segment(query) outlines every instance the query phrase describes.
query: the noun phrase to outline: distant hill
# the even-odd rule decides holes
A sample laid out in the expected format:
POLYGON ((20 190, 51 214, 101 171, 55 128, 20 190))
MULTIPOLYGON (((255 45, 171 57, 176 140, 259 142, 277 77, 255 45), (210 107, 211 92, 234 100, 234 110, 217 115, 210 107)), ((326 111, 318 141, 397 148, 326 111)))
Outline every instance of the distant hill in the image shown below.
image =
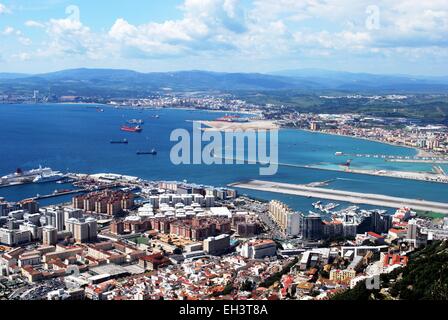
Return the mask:
POLYGON ((403 75, 386 75, 362 73, 355 73, 317 69, 300 69, 298 70, 288 70, 271 73, 274 75, 290 77, 298 81, 303 81, 307 80, 320 84, 322 88, 335 90, 359 92, 404 92, 422 93, 443 92, 448 88, 448 77, 431 77, 403 75))
POLYGON ((248 91, 290 91, 309 94, 330 92, 363 93, 445 93, 448 89, 448 78, 444 77, 423 78, 419 77, 360 74, 310 69, 291 71, 285 71, 272 74, 248 73, 225 73, 202 71, 188 71, 156 73, 142 73, 130 70, 110 69, 87 69, 74 69, 35 75, 14 74, 0 73, 0 93, 28 93, 33 90, 44 92, 51 90, 52 94, 63 95, 96 96, 109 97, 138 97, 161 91, 212 91, 225 92, 248 91))
POLYGON ((15 79, 28 77, 30 76, 29 74, 13 73, 0 73, 0 79, 15 79))

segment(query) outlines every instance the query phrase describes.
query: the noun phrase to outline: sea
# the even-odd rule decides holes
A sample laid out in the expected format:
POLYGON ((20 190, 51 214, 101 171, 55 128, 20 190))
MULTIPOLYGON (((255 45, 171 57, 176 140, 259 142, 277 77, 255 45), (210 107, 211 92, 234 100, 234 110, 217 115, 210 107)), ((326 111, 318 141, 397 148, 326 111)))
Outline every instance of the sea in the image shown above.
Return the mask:
MULTIPOLYGON (((279 134, 279 162, 299 167, 280 166, 275 176, 260 176, 259 165, 247 164, 238 165, 172 164, 170 157, 171 148, 178 142, 169 140, 174 129, 185 129, 192 132, 192 120, 213 120, 224 115, 217 112, 176 109, 158 109, 116 108, 108 106, 87 104, 22 104, 17 105, 0 105, 0 177, 13 172, 18 168, 25 170, 45 166, 65 172, 88 173, 112 173, 136 176, 149 180, 162 181, 182 181, 219 187, 235 182, 254 179, 300 184, 326 182, 325 187, 350 191, 381 194, 402 197, 444 202, 448 201, 448 185, 435 183, 349 173, 323 169, 341 169, 341 164, 346 162, 349 158, 336 156, 336 151, 351 154, 374 154, 404 156, 415 156, 417 150, 359 139, 283 128, 279 134), (119 128, 131 119, 141 119, 145 121, 142 133, 125 133, 119 128), (158 151, 157 156, 138 156, 136 152, 154 148, 158 151), (128 139, 129 144, 111 144, 110 140, 128 139), (298 166, 313 166, 312 169, 298 166)), ((51 193, 57 189, 70 188, 70 185, 47 183, 0 188, 0 196, 12 201, 51 193)), ((383 169, 413 171, 430 171, 433 167, 429 164, 387 162, 380 158, 354 158, 352 164, 355 169, 383 169)), ((241 193, 265 201, 275 199, 285 202, 294 209, 307 213, 316 199, 247 190, 237 190, 241 193)), ((41 206, 70 201, 70 196, 41 200, 41 206)), ((442 166, 447 172, 448 166, 442 166)), ((342 207, 350 204, 342 203, 342 207)))

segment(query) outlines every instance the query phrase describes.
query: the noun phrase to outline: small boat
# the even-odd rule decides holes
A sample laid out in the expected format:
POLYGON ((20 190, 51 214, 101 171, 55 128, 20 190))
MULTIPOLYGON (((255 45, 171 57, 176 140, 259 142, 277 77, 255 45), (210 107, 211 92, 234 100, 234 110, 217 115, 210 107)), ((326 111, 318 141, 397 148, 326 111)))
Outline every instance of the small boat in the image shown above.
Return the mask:
POLYGON ((59 195, 66 194, 72 192, 72 190, 68 189, 56 189, 55 191, 54 189, 53 195, 59 195))
POLYGON ((154 148, 150 151, 139 151, 138 150, 137 155, 157 155, 157 152, 155 148, 154 148))
POLYGON ((112 144, 128 144, 128 140, 126 139, 122 139, 124 140, 113 140, 109 142, 112 144))

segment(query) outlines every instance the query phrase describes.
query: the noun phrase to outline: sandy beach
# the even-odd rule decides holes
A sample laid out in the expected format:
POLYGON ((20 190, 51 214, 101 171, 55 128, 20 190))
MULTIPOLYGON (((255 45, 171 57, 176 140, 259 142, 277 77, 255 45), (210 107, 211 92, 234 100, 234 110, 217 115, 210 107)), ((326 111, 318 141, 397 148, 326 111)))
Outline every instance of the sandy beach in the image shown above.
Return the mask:
POLYGON ((256 120, 258 121, 240 122, 213 121, 197 121, 207 127, 204 131, 223 131, 221 132, 229 131, 233 131, 240 130, 244 131, 249 130, 278 130, 279 126, 272 121, 262 120, 256 120))

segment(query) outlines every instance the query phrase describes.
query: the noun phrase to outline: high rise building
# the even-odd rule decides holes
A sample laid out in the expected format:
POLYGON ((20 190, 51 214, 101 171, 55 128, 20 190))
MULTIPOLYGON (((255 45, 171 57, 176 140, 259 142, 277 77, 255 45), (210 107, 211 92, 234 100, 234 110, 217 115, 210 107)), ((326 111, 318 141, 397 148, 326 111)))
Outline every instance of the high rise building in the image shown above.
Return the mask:
POLYGON ((208 208, 214 207, 215 203, 215 196, 211 195, 206 195, 205 198, 205 206, 208 208))
POLYGON ((78 219, 72 218, 67 221, 67 231, 71 232, 75 241, 82 243, 96 240, 98 231, 97 226, 97 221, 92 218, 82 219, 78 219))
POLYGON ((54 227, 59 231, 63 231, 65 228, 64 210, 60 207, 54 207, 50 208, 44 209, 44 214, 46 217, 46 221, 48 226, 49 225, 54 227))
POLYGON ((307 216, 303 217, 302 230, 302 236, 304 240, 310 240, 312 241, 321 239, 323 235, 323 223, 320 215, 315 213, 314 214, 310 214, 307 216))
POLYGON ((204 240, 203 245, 204 251, 209 254, 214 255, 219 255, 225 253, 230 247, 230 236, 226 234, 223 234, 216 237, 210 237, 204 240))
POLYGON ((295 236, 300 234, 302 215, 299 213, 293 211, 287 206, 281 202, 275 200, 270 202, 269 207, 269 212, 272 217, 276 223, 280 226, 281 230, 288 235, 295 236))
POLYGON ((34 200, 30 199, 28 200, 24 200, 21 202, 19 204, 21 208, 22 209, 27 211, 31 214, 34 214, 39 212, 39 204, 34 200))
POLYGON ((47 226, 43 228, 42 237, 42 243, 45 245, 56 245, 58 241, 58 231, 55 227, 49 226, 47 226))
POLYGON ((374 232, 378 234, 382 234, 388 232, 392 225, 392 216, 384 213, 384 214, 377 211, 373 211, 369 213, 369 215, 358 225, 357 232, 359 234, 370 232, 374 232))
POLYGON ((85 213, 82 209, 66 208, 68 207, 64 208, 64 225, 69 219, 73 218, 78 219, 84 218, 83 217, 85 213))

